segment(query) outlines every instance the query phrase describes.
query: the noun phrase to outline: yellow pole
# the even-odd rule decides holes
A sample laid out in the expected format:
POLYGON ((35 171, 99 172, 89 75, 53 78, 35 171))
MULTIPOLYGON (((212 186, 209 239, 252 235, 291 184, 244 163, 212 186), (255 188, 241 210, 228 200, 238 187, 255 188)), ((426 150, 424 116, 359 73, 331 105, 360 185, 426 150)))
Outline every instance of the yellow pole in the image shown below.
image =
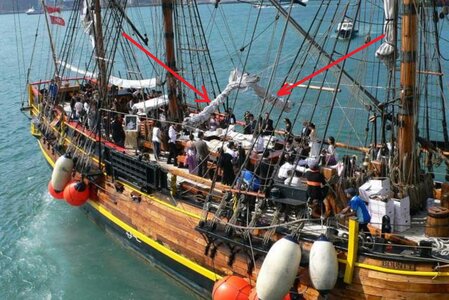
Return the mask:
POLYGON ((353 278, 353 273, 356 261, 358 249, 358 241, 359 225, 357 219, 353 217, 349 219, 349 232, 348 245, 347 260, 345 272, 344 277, 344 282, 351 285, 353 278))

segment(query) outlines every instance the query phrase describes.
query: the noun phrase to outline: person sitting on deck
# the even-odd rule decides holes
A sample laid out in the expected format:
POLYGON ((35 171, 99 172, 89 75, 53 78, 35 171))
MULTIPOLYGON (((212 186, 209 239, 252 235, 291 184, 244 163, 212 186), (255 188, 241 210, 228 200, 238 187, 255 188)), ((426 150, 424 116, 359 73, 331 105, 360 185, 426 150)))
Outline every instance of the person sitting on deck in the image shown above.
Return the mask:
POLYGON ((229 125, 233 125, 236 123, 236 119, 234 114, 232 113, 232 109, 230 108, 225 112, 223 121, 221 123, 221 127, 224 129, 228 127, 229 125))
POLYGON ((259 134, 259 131, 256 130, 254 133, 254 135, 253 139, 255 139, 253 150, 257 153, 263 153, 265 150, 264 139, 262 134, 259 134))
POLYGON ((290 170, 287 172, 287 176, 289 176, 284 180, 284 184, 286 185, 293 186, 300 186, 301 184, 301 178, 302 174, 300 171, 296 170, 290 170))
POLYGON ((319 168, 318 163, 316 160, 309 162, 309 169, 304 174, 307 181, 307 194, 309 202, 313 203, 315 199, 321 210, 322 213, 324 208, 323 206, 324 192, 323 187, 326 183, 324 175, 320 173, 320 169, 319 168))
POLYGON ((234 162, 235 162, 237 158, 238 153, 236 152, 235 147, 235 143, 232 141, 231 141, 227 144, 226 153, 227 153, 231 155, 233 163, 234 162))
POLYGON ((285 163, 283 163, 279 169, 278 174, 278 178, 283 180, 287 178, 288 176, 288 172, 295 169, 294 160, 292 157, 287 154, 285 154, 285 163))
POLYGON ((245 123, 244 132, 242 133, 247 134, 253 134, 255 130, 257 121, 255 119, 253 114, 249 113, 245 118, 245 123))
POLYGON ((219 124, 218 119, 217 121, 216 115, 217 114, 213 113, 210 118, 209 121, 208 125, 209 129, 209 131, 214 131, 218 128, 219 124))
POLYGON ((346 196, 349 201, 347 206, 339 213, 339 217, 343 218, 350 216, 356 216, 359 223, 359 230, 369 234, 368 223, 370 222, 371 218, 365 203, 358 195, 357 197, 357 192, 355 188, 349 188, 345 190, 346 196), (352 211, 348 213, 349 209, 352 211))

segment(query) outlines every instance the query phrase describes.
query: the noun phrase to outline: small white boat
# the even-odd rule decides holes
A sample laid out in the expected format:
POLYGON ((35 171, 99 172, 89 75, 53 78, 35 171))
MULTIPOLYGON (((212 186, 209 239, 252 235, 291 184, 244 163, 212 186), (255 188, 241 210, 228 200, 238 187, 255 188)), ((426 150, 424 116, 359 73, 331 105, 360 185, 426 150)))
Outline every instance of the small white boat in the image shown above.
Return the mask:
POLYGON ((338 24, 336 32, 337 32, 339 38, 346 39, 353 37, 358 31, 358 30, 354 28, 354 24, 352 19, 345 16, 344 21, 338 24))
POLYGON ((25 13, 28 15, 42 14, 41 13, 41 11, 36 11, 34 7, 33 6, 29 8, 25 13))

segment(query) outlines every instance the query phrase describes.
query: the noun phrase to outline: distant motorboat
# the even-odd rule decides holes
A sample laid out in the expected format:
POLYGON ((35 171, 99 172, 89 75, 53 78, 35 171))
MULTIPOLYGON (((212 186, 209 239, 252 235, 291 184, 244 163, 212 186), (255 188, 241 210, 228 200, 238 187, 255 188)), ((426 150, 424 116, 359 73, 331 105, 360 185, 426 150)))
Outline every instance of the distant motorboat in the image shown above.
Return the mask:
POLYGON ((339 38, 346 39, 352 38, 358 31, 358 30, 354 28, 354 23, 352 19, 348 17, 345 17, 343 21, 344 22, 339 23, 336 30, 337 33, 339 38))
MULTIPOLYGON (((238 2, 246 3, 251 4, 255 8, 266 8, 273 7, 273 4, 268 0, 255 0, 257 1, 251 0, 238 0, 238 2)), ((292 4, 292 0, 278 0, 277 2, 283 6, 288 6, 293 5, 293 7, 298 6, 296 5, 306 6, 308 0, 294 0, 292 4)))
POLYGON ((43 12, 39 11, 41 10, 37 11, 33 8, 35 7, 30 7, 25 13, 28 15, 42 14, 41 13, 43 12))

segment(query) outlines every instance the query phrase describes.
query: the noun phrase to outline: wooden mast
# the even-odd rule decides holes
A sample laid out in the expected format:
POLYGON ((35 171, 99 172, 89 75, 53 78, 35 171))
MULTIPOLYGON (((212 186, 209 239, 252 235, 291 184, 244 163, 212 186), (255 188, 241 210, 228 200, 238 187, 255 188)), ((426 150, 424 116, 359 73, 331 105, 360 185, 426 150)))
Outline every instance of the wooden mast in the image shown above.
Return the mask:
POLYGON ((401 52, 402 56, 400 77, 401 91, 400 95, 401 105, 401 109, 398 115, 398 136, 399 165, 403 173, 403 178, 405 178, 405 185, 414 183, 418 170, 415 157, 416 133, 416 118, 415 118, 417 107, 418 92, 416 88, 416 70, 417 48, 417 20, 415 0, 403 0, 402 33, 401 35, 402 39, 401 52))
POLYGON ((95 20, 94 24, 95 32, 95 51, 97 58, 97 62, 99 71, 98 78, 98 84, 99 98, 101 103, 99 103, 99 107, 104 107, 105 105, 109 105, 109 103, 104 103, 108 100, 106 98, 107 90, 107 75, 104 46, 103 39, 102 22, 101 13, 101 5, 100 0, 95 0, 94 5, 95 20))
MULTIPOLYGON (((173 7, 176 0, 162 0, 162 8, 164 20, 164 32, 166 51, 166 65, 172 69, 172 70, 177 71, 176 67, 176 63, 174 42, 173 19, 173 7)), ((176 79, 171 73, 167 72, 167 89, 169 101, 169 113, 168 115, 170 120, 180 122, 183 118, 183 113, 181 108, 176 79)))
POLYGON ((56 51, 54 45, 50 28, 48 18, 47 9, 44 0, 41 0, 42 9, 43 9, 45 17, 46 25, 46 26, 48 33, 51 49, 53 62, 55 67, 55 77, 59 77, 58 63, 57 62, 56 51))

